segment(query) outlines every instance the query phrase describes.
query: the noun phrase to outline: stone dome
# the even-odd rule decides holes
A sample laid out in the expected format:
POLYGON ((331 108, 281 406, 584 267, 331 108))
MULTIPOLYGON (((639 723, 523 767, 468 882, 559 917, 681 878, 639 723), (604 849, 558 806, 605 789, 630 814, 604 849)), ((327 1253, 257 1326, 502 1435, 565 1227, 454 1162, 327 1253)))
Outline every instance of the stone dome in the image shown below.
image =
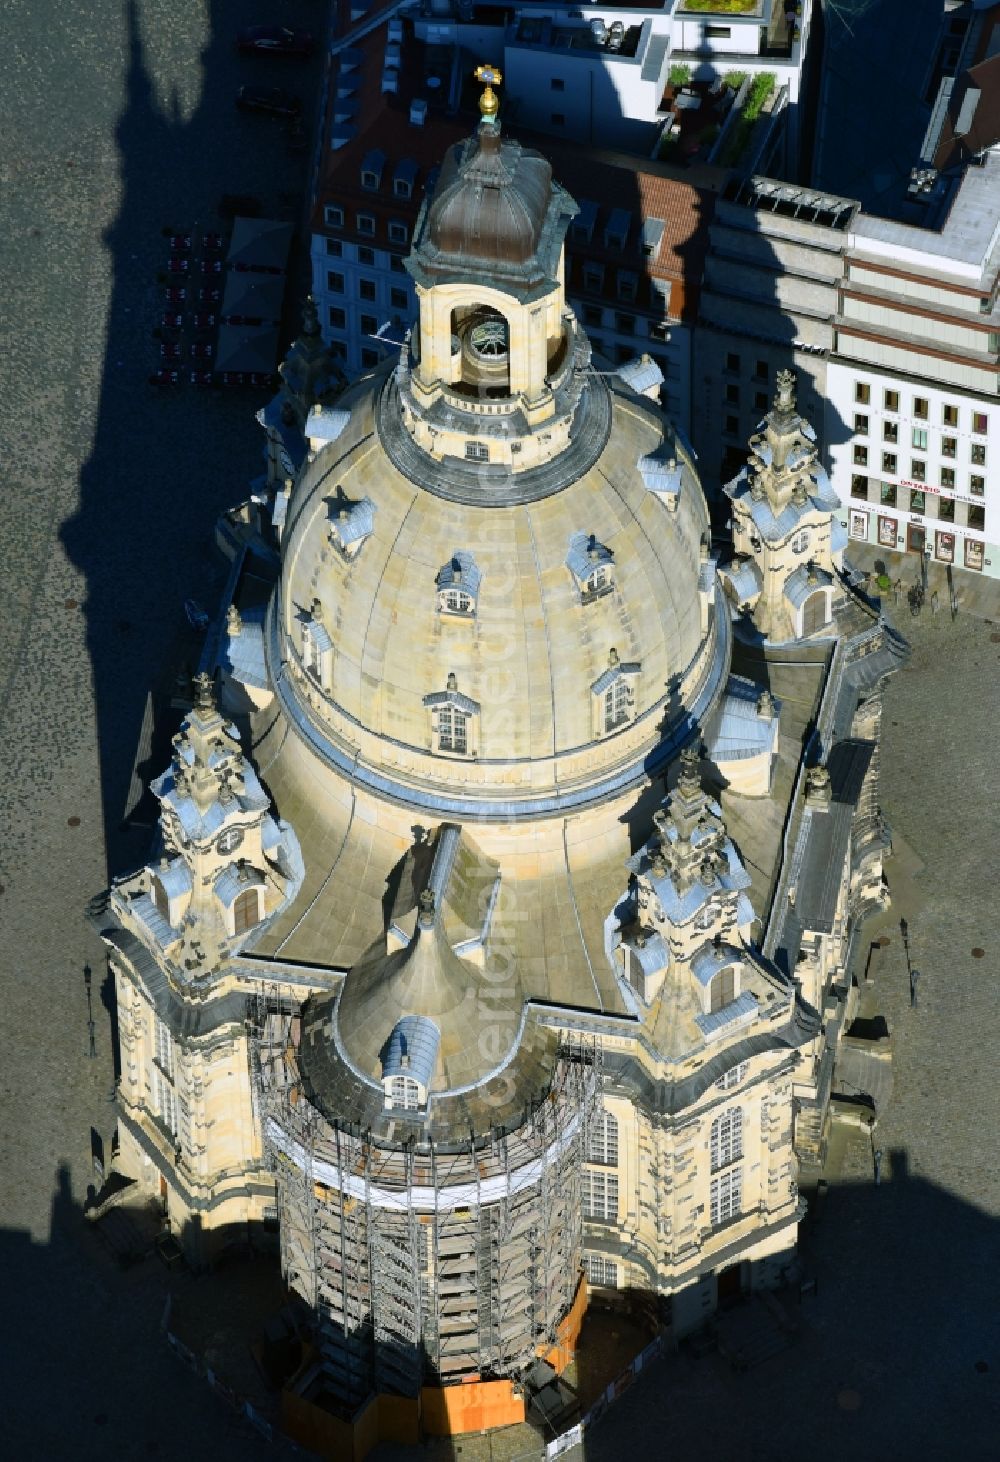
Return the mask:
POLYGON ((593 804, 641 783, 664 739, 684 737, 714 701, 726 674, 728 619, 713 598, 715 576, 701 560, 709 517, 695 471, 656 405, 610 378, 607 439, 579 474, 542 472, 532 490, 498 503, 486 475, 477 492, 447 492, 449 466, 427 459, 422 473, 396 466, 383 441, 378 402, 393 384, 386 368, 360 381, 338 402, 342 430, 312 457, 297 482, 288 510, 280 584, 265 637, 272 684, 296 730, 318 756, 350 780, 402 805, 454 818, 540 816, 593 804), (441 707, 449 705, 470 719, 466 746, 438 745, 441 707), (600 719, 606 683, 624 678, 622 723, 609 734, 600 719), (311 631, 322 648, 310 664, 306 647, 311 631), (657 491, 664 475, 675 478, 675 493, 657 491))
POLYGON ((511 141, 501 141, 499 130, 486 122, 474 137, 453 147, 446 157, 428 214, 426 233, 430 241, 443 255, 502 264, 523 264, 537 253, 552 194, 552 168, 542 156, 511 141))

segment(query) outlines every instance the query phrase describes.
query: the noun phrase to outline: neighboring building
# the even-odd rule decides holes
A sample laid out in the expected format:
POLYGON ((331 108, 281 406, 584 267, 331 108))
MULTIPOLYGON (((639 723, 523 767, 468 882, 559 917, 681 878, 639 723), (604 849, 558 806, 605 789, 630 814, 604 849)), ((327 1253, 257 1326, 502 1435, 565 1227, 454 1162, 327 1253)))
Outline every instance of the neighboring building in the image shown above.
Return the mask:
POLYGON ((720 571, 692 455, 657 401, 661 380, 647 360, 595 372, 588 337, 566 298, 565 234, 582 213, 541 155, 501 136, 487 67, 479 131, 448 151, 405 258, 420 314, 400 353, 306 416, 307 454, 290 496, 274 494, 275 521, 238 517, 257 578, 246 606, 237 561, 217 659, 240 711, 266 793, 203 683, 158 791, 163 855, 116 884, 92 914, 115 967, 123 1025, 123 1161, 140 1194, 157 1195, 194 1259, 278 1209, 284 1276, 312 1315, 314 1348, 285 1393, 292 1434, 332 1456, 387 1436, 456 1435, 522 1419, 542 1359, 559 1371, 569 1362, 593 1291, 676 1338, 699 1328, 721 1298, 778 1284, 795 1254, 800 1173, 813 1180, 824 1158, 843 1052, 850 1051, 850 1091, 863 1091, 881 1056, 848 1029, 858 1006, 850 963, 865 912, 883 902, 877 753, 882 685, 903 654, 899 641, 839 572, 841 540, 813 440, 786 375, 747 469, 731 489, 737 537, 720 571), (274 585, 265 611, 258 579, 270 562, 274 585))
POLYGON ((710 225, 693 352, 692 434, 707 492, 714 497, 742 464, 743 445, 767 411, 778 371, 791 368, 797 373, 801 403, 808 418, 823 424, 827 363, 835 342, 835 328, 849 227, 859 207, 854 201, 766 178, 730 178, 717 202, 710 225))
POLYGON ((939 562, 977 574, 1000 575, 1000 475, 994 469, 1000 431, 1000 311, 996 297, 1000 258, 1000 153, 988 153, 954 182, 927 227, 871 217, 847 200, 763 178, 731 180, 714 211, 694 351, 692 432, 710 494, 732 473, 739 456, 737 444, 763 410, 773 372, 790 364, 805 379, 809 414, 822 421, 821 452, 841 506, 839 519, 852 538, 886 554, 930 554, 939 562))
POLYGON ((417 36, 431 44, 488 56, 503 70, 507 110, 511 124, 589 147, 607 147, 652 156, 670 114, 666 93, 671 71, 699 81, 712 81, 727 72, 774 74, 776 90, 788 101, 788 167, 795 168, 799 142, 799 102, 803 87, 813 0, 790 6, 779 0, 754 0, 713 13, 709 7, 662 0, 659 4, 586 8, 524 0, 509 10, 485 3, 436 0, 414 24, 417 36))

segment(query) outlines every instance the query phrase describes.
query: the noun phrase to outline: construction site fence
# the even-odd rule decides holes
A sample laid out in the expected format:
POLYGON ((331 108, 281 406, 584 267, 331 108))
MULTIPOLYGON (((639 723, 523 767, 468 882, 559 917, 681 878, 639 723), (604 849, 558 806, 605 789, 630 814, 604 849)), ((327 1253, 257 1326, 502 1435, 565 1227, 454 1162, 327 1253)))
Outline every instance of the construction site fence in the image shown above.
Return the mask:
POLYGON ((199 1357, 168 1328, 163 1332, 168 1345, 174 1353, 189 1370, 205 1379, 212 1390, 238 1414, 243 1416, 267 1441, 283 1443, 286 1455, 305 1459, 312 1456, 297 1446, 246 1399, 241 1397, 209 1366, 201 1361, 199 1357))
POLYGON ((546 1445, 545 1455, 546 1459, 556 1458, 566 1453, 581 1442, 586 1431, 590 1428, 603 1416, 610 1406, 627 1391, 642 1370, 662 1354, 664 1347, 664 1338, 658 1335, 645 1348, 609 1385, 580 1421, 546 1445))

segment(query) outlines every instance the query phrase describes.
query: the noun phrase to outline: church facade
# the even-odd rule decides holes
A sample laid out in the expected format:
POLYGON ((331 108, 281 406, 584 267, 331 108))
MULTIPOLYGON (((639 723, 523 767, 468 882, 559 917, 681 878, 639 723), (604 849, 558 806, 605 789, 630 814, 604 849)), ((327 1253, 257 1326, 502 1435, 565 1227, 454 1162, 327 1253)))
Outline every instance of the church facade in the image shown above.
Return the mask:
POLYGON ((590 1296, 626 1304, 678 1337, 702 1326, 722 1295, 777 1284, 794 1257, 801 1182, 822 1165, 841 1040, 858 1007, 850 959, 865 913, 884 899, 878 781, 880 694, 904 647, 844 575, 833 498, 787 372, 730 494, 733 543, 714 544, 693 455, 658 406, 660 374, 647 358, 613 371, 596 359, 564 293, 564 234, 576 208, 541 156, 502 138, 489 85, 477 134, 450 152, 419 222, 409 263, 420 311, 400 356, 335 393, 314 341, 299 342, 281 400, 261 414, 272 450, 268 509, 232 515, 227 532, 235 567, 214 660, 157 783, 161 831, 147 866, 115 882, 93 913, 116 977, 121 1034, 120 1164, 142 1194, 156 1197, 196 1261, 256 1225, 278 1223, 284 1275, 315 1316, 315 1360, 294 1385, 299 1417, 322 1409, 349 1428, 378 1397, 403 1428, 459 1432, 523 1418, 525 1378, 540 1357, 559 1371, 571 1357, 590 1296), (267 602, 242 597, 243 565, 274 580, 267 602))

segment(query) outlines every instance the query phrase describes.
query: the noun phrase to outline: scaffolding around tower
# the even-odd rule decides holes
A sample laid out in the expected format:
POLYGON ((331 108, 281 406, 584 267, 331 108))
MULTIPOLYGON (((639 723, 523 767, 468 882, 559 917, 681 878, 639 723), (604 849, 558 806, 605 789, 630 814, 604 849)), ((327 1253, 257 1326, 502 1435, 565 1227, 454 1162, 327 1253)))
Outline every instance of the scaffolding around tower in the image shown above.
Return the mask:
POLYGON ((464 1142, 447 1146, 417 1137, 393 1145, 367 1130, 327 1120, 307 1097, 296 1057, 301 1022, 291 1008, 262 989, 255 1003, 252 1034, 255 1087, 265 1145, 279 1193, 283 1266, 288 1283, 314 1310, 324 1394, 347 1419, 374 1394, 418 1398, 424 1389, 472 1380, 517 1383, 539 1355, 557 1356, 566 1346, 568 1316, 577 1326, 583 1310, 580 1175, 600 1083, 596 1047, 588 1041, 562 1044, 547 1092, 524 1111, 516 1127, 469 1134, 464 1142))

